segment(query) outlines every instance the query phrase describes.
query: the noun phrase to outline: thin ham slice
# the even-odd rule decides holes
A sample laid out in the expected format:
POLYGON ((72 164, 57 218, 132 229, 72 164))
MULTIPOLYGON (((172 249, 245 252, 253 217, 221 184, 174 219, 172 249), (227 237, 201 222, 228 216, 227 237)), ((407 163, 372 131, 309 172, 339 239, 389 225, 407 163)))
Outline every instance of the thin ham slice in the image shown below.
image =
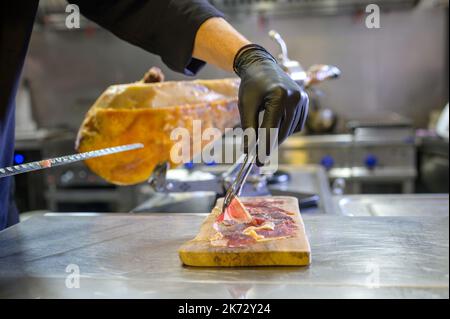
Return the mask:
POLYGON ((222 214, 219 215, 216 221, 220 223, 224 221, 233 221, 240 224, 243 223, 249 223, 253 220, 251 215, 247 210, 239 199, 235 196, 234 195, 229 205, 222 214))
POLYGON ((255 243, 265 241, 288 238, 294 236, 297 230, 296 223, 292 216, 294 213, 284 209, 285 203, 283 200, 268 198, 246 198, 241 201, 235 196, 228 207, 222 214, 221 207, 217 206, 214 208, 213 213, 217 217, 213 227, 216 232, 210 239, 211 246, 230 247, 247 247, 255 243))

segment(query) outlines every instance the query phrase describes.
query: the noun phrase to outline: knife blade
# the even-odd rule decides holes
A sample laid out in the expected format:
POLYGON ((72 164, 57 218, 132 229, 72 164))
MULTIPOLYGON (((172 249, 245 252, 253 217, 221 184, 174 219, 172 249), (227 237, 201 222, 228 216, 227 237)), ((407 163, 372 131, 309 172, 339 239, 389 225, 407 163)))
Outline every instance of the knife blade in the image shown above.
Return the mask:
POLYGON ((144 145, 140 143, 133 143, 135 144, 130 144, 106 148, 96 150, 87 152, 80 153, 53 158, 21 164, 2 168, 0 168, 0 178, 2 178, 27 172, 39 170, 52 167, 64 165, 88 159, 132 150, 139 149, 144 147, 144 145))

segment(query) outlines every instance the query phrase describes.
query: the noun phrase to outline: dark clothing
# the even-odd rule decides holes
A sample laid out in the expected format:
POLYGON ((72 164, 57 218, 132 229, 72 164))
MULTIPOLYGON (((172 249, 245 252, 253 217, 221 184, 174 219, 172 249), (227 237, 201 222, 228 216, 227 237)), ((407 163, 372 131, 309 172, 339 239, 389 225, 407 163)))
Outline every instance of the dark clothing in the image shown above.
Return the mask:
MULTIPOLYGON (((24 1, 18 4, 18 2, 4 1, 0 3, 0 107, 0 167, 11 166, 13 159, 14 149, 15 97, 19 78, 26 52, 38 3, 38 1, 24 1)), ((10 226, 18 222, 18 215, 12 198, 12 178, 0 178, 0 230, 10 226)))
POLYGON ((163 62, 173 70, 193 76, 205 63, 192 58, 192 54, 196 32, 202 23, 212 17, 222 16, 222 14, 205 0, 94 0, 78 0, 70 2, 78 5, 82 14, 112 32, 119 37, 146 50, 162 57, 163 62))
MULTIPOLYGON (((205 0, 77 0, 69 2, 78 5, 82 14, 99 25, 109 30, 119 37, 150 52, 160 55, 164 63, 172 69, 187 75, 195 75, 205 63, 192 57, 192 53, 196 32, 203 22, 212 17, 222 17, 222 14, 218 11, 205 0)), ((26 1, 0 1, 0 12, 0 168, 12 165, 14 150, 14 103, 17 87, 31 32, 39 0, 28 0, 26 1)), ((0 230, 17 222, 18 218, 11 196, 12 178, 2 178, 0 182, 0 230)))

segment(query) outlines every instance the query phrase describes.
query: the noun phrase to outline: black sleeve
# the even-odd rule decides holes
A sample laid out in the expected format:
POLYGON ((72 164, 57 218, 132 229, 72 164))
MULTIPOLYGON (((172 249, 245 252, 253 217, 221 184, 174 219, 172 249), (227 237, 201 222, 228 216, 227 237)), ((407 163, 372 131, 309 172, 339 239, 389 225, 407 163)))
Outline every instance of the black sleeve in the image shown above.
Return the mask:
POLYGON ((160 56, 165 64, 173 70, 189 75, 195 75, 205 63, 192 57, 195 35, 201 24, 211 17, 224 17, 221 13, 205 0, 72 0, 71 3, 78 5, 82 14, 99 25, 109 30, 122 39, 160 56))

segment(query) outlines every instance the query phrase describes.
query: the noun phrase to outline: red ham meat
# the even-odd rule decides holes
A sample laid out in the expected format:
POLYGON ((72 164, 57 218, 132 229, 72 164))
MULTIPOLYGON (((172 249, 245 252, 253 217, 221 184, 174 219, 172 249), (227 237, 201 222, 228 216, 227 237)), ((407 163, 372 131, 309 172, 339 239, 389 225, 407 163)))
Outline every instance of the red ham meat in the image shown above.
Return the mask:
POLYGON ((233 221, 239 224, 244 223, 248 223, 252 221, 252 217, 240 200, 235 196, 233 196, 231 201, 229 205, 222 214, 219 215, 216 221, 220 223, 220 222, 227 221, 233 221))
POLYGON ((217 232, 214 238, 214 244, 232 247, 245 247, 260 241, 272 240, 291 237, 296 233, 297 227, 292 216, 293 213, 281 208, 283 201, 265 198, 261 200, 257 198, 249 199, 241 201, 235 196, 226 210, 217 217, 216 222, 213 227, 217 232), (220 242, 215 240, 220 237, 220 242))
POLYGON ((219 218, 222 222, 216 221, 222 212, 223 198, 218 199, 215 206, 202 224, 198 233, 195 238, 185 243, 179 250, 179 255, 183 264, 190 266, 215 267, 258 266, 296 266, 309 265, 311 258, 311 249, 308 241, 296 198, 284 196, 265 196, 263 197, 240 197, 239 199, 252 218, 249 223, 238 223, 233 220, 225 221, 225 213, 219 218))

